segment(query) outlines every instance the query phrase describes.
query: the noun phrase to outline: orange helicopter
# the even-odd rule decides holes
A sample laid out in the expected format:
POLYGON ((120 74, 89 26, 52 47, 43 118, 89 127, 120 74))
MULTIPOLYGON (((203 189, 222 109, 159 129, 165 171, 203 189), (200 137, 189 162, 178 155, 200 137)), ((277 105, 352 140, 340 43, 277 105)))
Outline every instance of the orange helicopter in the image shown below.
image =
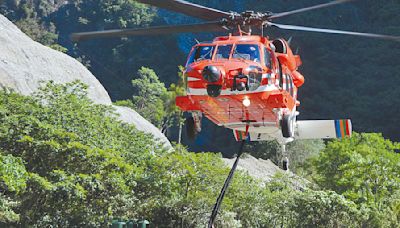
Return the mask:
POLYGON ((198 43, 192 49, 188 57, 184 73, 187 90, 187 96, 176 97, 176 105, 182 110, 193 114, 185 121, 189 136, 194 137, 201 129, 201 116, 205 116, 217 125, 232 129, 237 141, 245 139, 252 141, 272 140, 276 139, 283 145, 295 139, 326 138, 340 138, 351 135, 352 129, 351 121, 347 119, 339 120, 310 120, 296 121, 299 113, 296 109, 300 104, 297 98, 299 88, 304 82, 304 77, 297 71, 302 62, 299 55, 293 53, 287 41, 283 39, 270 39, 263 34, 264 28, 275 27, 280 29, 359 36, 373 38, 400 41, 400 37, 385 35, 279 24, 272 22, 273 20, 291 15, 328 7, 348 2, 352 0, 339 0, 291 11, 279 13, 263 13, 248 11, 242 13, 226 12, 181 0, 136 0, 139 2, 181 13, 208 21, 202 23, 151 27, 147 28, 110 30, 76 33, 71 35, 72 40, 77 41, 95 38, 118 37, 149 35, 155 35, 190 32, 227 32, 237 29, 237 35, 231 35, 217 37, 211 42, 198 43), (252 35, 252 27, 261 30, 261 35, 252 35))

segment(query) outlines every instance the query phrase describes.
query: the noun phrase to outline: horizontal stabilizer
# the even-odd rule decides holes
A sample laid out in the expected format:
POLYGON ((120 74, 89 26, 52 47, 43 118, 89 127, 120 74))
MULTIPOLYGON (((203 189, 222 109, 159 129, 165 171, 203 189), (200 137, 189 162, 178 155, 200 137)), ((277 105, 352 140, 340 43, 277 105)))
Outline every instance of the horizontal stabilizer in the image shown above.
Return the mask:
MULTIPOLYGON (((350 137, 352 132, 352 127, 351 120, 347 119, 340 120, 306 120, 296 121, 296 125, 294 139, 326 139, 337 138, 350 137)), ((280 140, 285 140, 282 136, 281 132, 278 128, 277 131, 272 131, 268 133, 249 132, 247 139, 249 141, 269 141, 277 139, 280 140)), ((234 129, 234 134, 237 141, 242 140, 246 138, 244 132, 236 131, 234 129)))
POLYGON ((338 138, 342 138, 347 136, 350 137, 352 132, 352 125, 350 119, 343 119, 339 120, 307 120, 297 121, 297 128, 295 134, 295 139, 321 139, 338 138))

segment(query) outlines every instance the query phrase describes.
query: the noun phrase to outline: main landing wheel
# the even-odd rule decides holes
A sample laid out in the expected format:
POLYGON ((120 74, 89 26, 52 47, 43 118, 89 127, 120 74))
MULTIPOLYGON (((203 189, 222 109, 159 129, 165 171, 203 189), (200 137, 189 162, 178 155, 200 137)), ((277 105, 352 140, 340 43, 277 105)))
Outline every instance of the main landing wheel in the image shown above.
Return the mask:
POLYGON ((290 115, 284 115, 281 121, 281 128, 283 137, 288 138, 290 138, 294 136, 294 122, 290 115))
POLYGON ((195 126, 195 122, 193 117, 191 116, 189 117, 187 117, 185 121, 186 131, 186 133, 188 137, 190 140, 194 140, 196 137, 198 132, 197 131, 195 126))

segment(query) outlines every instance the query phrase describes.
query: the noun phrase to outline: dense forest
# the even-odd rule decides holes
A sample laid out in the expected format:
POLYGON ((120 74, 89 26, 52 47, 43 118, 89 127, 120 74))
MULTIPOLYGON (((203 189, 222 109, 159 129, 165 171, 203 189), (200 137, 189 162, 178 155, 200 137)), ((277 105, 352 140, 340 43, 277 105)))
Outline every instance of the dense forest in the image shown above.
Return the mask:
MULTIPOLYGON (((79 82, 62 85, 48 83, 32 96, 22 96, 5 90, 0 92, 0 225, 45 227, 104 226, 114 218, 147 219, 157 227, 204 227, 215 199, 228 172, 217 153, 203 153, 203 151, 221 152, 230 157, 238 149, 231 132, 204 120, 203 131, 194 143, 183 137, 183 144, 189 146, 176 145, 172 151, 165 151, 152 137, 118 121, 111 107, 93 104, 87 97, 87 87, 79 82)), ((227 194, 217 221, 217 227, 395 227, 400 224, 400 155, 399 132, 396 113, 400 112, 397 99, 400 93, 396 86, 400 81, 398 76, 400 43, 341 36, 270 30, 269 37, 292 38, 292 46, 302 57, 303 65, 300 69, 307 81, 300 91, 301 119, 324 119, 351 118, 356 132, 380 132, 354 134, 352 138, 339 141, 298 141, 289 145, 295 176, 285 173, 279 174, 270 182, 264 183, 238 171, 227 194)), ((116 104, 132 107, 159 128, 164 130, 171 140, 177 141, 178 129, 183 117, 173 104, 174 97, 183 93, 180 65, 184 65, 186 55, 196 40, 210 40, 215 34, 186 34, 156 37, 142 37, 87 41, 80 43, 70 42, 69 35, 73 32, 118 28, 131 28, 165 24, 179 24, 197 21, 192 18, 140 4, 132 0, 82 0, 74 1, 0 0, 0 13, 6 16, 34 40, 74 57, 90 69, 105 87, 116 104)), ((400 2, 364 0, 314 12, 285 18, 281 23, 400 35, 400 2)), ((221 1, 193 0, 198 3, 224 10, 242 11, 246 9, 279 12, 325 2, 311 0, 293 1, 225 0, 221 1)), ((248 144, 246 151, 254 156, 279 162, 276 142, 248 144)))

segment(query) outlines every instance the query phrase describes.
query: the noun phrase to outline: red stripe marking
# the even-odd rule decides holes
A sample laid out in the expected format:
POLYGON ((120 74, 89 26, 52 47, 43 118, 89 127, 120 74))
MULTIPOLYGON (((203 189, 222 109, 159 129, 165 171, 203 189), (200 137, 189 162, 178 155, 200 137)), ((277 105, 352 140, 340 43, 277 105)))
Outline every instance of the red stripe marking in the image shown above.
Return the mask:
POLYGON ((349 126, 349 120, 346 120, 346 135, 350 136, 351 134, 349 126))

